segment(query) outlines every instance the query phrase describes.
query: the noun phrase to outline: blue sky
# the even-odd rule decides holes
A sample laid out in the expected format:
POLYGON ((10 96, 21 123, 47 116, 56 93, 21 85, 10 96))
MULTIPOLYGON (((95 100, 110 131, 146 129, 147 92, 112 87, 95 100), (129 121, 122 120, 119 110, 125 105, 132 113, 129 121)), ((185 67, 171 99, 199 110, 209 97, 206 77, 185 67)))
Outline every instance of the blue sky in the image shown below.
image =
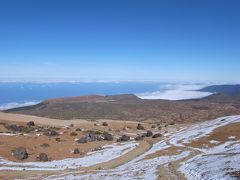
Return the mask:
POLYGON ((240 64, 240 0, 144 0, 100 0, 27 0, 0 0, 0 79, 23 79, 27 80, 40 79, 59 79, 108 80, 171 80, 175 81, 194 80, 218 80, 238 81, 240 74, 239 68, 240 64))

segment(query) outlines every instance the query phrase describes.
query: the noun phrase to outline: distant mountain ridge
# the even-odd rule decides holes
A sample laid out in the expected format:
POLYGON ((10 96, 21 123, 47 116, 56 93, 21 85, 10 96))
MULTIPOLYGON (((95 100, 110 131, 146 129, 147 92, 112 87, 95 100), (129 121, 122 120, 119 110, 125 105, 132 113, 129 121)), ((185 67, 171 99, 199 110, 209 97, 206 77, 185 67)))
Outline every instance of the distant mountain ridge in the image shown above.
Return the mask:
POLYGON ((215 85, 206 87, 199 90, 199 91, 204 92, 219 93, 230 96, 234 96, 240 94, 240 85, 236 84, 237 85, 215 85))
POLYGON ((234 87, 224 85, 222 86, 212 86, 204 88, 201 91, 215 92, 215 94, 209 96, 201 99, 194 99, 175 101, 157 99, 153 100, 147 99, 142 99, 132 94, 128 94, 105 96, 94 95, 74 97, 69 97, 52 99, 48 99, 36 105, 25 107, 7 110, 4 112, 26 114, 59 119, 81 119, 92 120, 101 119, 124 120, 151 122, 192 122, 210 119, 214 119, 218 117, 236 114, 240 114, 240 93, 235 89, 239 87, 234 85, 234 87))

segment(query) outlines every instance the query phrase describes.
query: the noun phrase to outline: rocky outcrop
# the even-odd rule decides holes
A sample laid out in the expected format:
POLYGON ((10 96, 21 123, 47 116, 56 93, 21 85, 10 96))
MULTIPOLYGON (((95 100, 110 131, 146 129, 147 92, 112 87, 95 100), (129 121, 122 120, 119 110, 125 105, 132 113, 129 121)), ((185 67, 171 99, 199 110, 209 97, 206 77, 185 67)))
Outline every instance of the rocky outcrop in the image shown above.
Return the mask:
POLYGON ((112 141, 113 140, 113 136, 110 134, 106 132, 102 135, 104 135, 104 140, 108 141, 112 141))
POLYGON ((138 130, 145 130, 145 128, 139 123, 137 127, 138 130))
POLYGON ((59 133, 58 132, 54 130, 52 130, 42 133, 47 136, 59 136, 59 133))
POLYGON ((123 142, 131 140, 130 139, 130 137, 126 135, 122 135, 117 141, 118 142, 123 142))
POLYGON ((41 146, 41 147, 46 148, 50 147, 50 145, 46 143, 43 143, 41 146))
POLYGON ((77 148, 76 147, 73 151, 73 154, 80 154, 80 150, 77 148))
POLYGON ((141 136, 137 136, 136 138, 135 136, 135 141, 139 141, 143 140, 143 137, 141 136))
POLYGON ((43 161, 44 162, 49 161, 49 159, 46 153, 40 153, 37 157, 38 162, 39 161, 43 161))
POLYGON ((87 133, 85 136, 76 141, 78 143, 85 143, 95 141, 97 139, 95 135, 92 133, 87 133))
POLYGON ((108 126, 108 123, 107 122, 103 122, 102 125, 104 126, 108 126))
POLYGON ((75 132, 72 132, 71 131, 70 136, 76 136, 79 135, 75 132))
POLYGON ((151 137, 154 138, 162 137, 162 134, 158 133, 155 134, 151 137))
POLYGON ((33 121, 29 121, 27 124, 28 127, 35 126, 35 123, 33 121))
POLYGON ((153 136, 153 135, 152 131, 148 130, 146 134, 146 137, 150 137, 153 136))
POLYGON ((28 158, 28 154, 26 148, 22 147, 18 147, 12 150, 12 152, 13 157, 14 157, 19 160, 23 160, 28 158))

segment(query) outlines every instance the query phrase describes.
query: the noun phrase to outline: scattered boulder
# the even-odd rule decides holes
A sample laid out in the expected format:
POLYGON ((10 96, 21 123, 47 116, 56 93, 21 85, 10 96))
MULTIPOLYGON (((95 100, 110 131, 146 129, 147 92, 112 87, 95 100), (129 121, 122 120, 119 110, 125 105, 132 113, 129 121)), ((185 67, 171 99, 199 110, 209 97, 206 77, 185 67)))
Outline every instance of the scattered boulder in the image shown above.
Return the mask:
POLYGON ((138 130, 145 130, 145 128, 139 123, 137 127, 138 130))
POLYGON ((154 125, 152 125, 151 128, 153 128, 153 129, 157 127, 154 125))
POLYGON ((80 128, 78 128, 74 131, 82 131, 82 129, 80 128))
POLYGON ((39 161, 41 161, 45 162, 49 160, 49 159, 46 153, 40 153, 37 157, 38 162, 39 161))
POLYGON ((108 123, 107 122, 103 122, 102 125, 104 126, 108 126, 108 123))
POLYGON ((162 134, 158 133, 155 134, 151 137, 154 138, 162 137, 162 134))
POLYGON ((59 142, 62 140, 58 137, 54 139, 58 142, 59 142))
POLYGON ((28 154, 26 148, 22 147, 18 147, 12 150, 12 154, 15 158, 19 160, 23 160, 28 158, 28 154))
POLYGON ((12 131, 17 131, 18 132, 22 131, 22 127, 20 126, 15 125, 17 124, 12 124, 10 125, 5 125, 5 128, 12 131))
POLYGON ((108 141, 112 141, 113 140, 113 136, 110 134, 106 132, 102 135, 104 135, 104 140, 108 141))
POLYGON ((43 133, 44 135, 49 136, 58 136, 60 134, 58 132, 54 130, 49 130, 51 131, 47 131, 43 133))
POLYGON ((141 137, 144 137, 142 138, 147 137, 147 133, 143 133, 141 137))
POLYGON ((41 146, 41 147, 46 148, 50 147, 50 145, 46 143, 43 143, 41 146))
POLYGON ((165 124, 164 127, 168 127, 168 124, 165 124))
POLYGON ((86 138, 87 142, 91 142, 96 140, 96 138, 95 134, 91 133, 87 133, 85 136, 85 140, 86 138))
POLYGON ((143 137, 142 136, 139 136, 135 137, 136 142, 137 141, 139 141, 143 140, 143 137))
POLYGON ((27 124, 28 127, 35 126, 35 123, 33 121, 29 121, 27 124))
POLYGON ((75 132, 71 132, 70 135, 71 136, 77 136, 79 134, 75 132))
POLYGON ((80 154, 80 150, 77 148, 76 147, 73 151, 73 154, 80 154))
POLYGON ((92 133, 87 133, 85 136, 76 141, 78 143, 85 143, 95 141, 97 139, 95 135, 92 133))
POLYGON ((70 127, 74 127, 74 124, 70 124, 69 128, 70 127))
POLYGON ((97 135, 99 136, 96 136, 96 140, 99 141, 103 141, 104 139, 105 138, 101 135, 97 135))
POLYGON ((130 137, 126 135, 122 135, 117 141, 118 142, 123 142, 131 140, 130 139, 130 137))
POLYGON ((174 123, 173 121, 168 124, 170 125, 175 125, 175 121, 174 123))
POLYGON ((152 131, 148 130, 146 134, 146 137, 151 137, 153 135, 152 131))

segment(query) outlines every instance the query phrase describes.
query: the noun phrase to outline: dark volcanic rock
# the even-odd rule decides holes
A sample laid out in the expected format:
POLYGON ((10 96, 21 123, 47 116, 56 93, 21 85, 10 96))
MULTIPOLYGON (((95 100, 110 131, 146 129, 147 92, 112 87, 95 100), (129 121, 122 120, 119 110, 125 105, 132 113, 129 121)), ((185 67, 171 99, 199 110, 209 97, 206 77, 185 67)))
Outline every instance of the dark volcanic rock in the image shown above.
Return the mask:
POLYGON ((54 139, 58 142, 59 142, 62 140, 58 137, 54 139))
POLYGON ((75 132, 72 132, 71 131, 70 136, 76 136, 79 135, 75 132))
POLYGON ((138 124, 137 129, 140 130, 145 130, 145 128, 140 124, 138 124))
POLYGON ((107 122, 103 122, 102 125, 104 126, 108 126, 108 123, 107 122))
POLYGON ((130 137, 126 135, 122 135, 117 141, 118 142, 123 142, 131 140, 130 139, 130 137))
POLYGON ((5 125, 5 128, 12 131, 19 131, 17 132, 22 131, 22 127, 15 125, 17 124, 12 124, 10 125, 5 125))
POLYGON ((175 125, 175 123, 174 122, 170 122, 169 125, 175 125))
POLYGON ((40 153, 37 158, 38 161, 42 161, 45 162, 49 160, 49 159, 46 153, 40 153))
POLYGON ((155 134, 151 137, 154 138, 162 137, 162 134, 158 133, 156 134, 155 134))
POLYGON ((113 136, 110 134, 106 132, 104 134, 104 140, 108 141, 112 141, 113 140, 113 136))
POLYGON ((44 143, 40 146, 45 148, 50 147, 50 145, 46 143, 44 143))
POLYGON ((148 130, 146 134, 146 137, 151 137, 153 135, 152 131, 148 130))
POLYGON ((84 137, 83 137, 76 141, 78 143, 85 143, 90 142, 98 140, 97 139, 95 135, 91 133, 86 134, 84 137))
POLYGON ((23 160, 28 158, 28 154, 25 148, 23 147, 18 147, 12 150, 12 154, 16 159, 23 160))
POLYGON ((50 130, 50 131, 45 132, 42 134, 49 136, 58 136, 60 134, 58 132, 54 130, 50 130))
POLYGON ((105 138, 101 135, 97 135, 96 138, 97 141, 103 141, 104 139, 105 138))
POLYGON ((77 128, 76 131, 82 131, 82 129, 81 128, 77 128))
POLYGON ((79 154, 80 152, 81 151, 77 148, 76 147, 73 151, 73 154, 79 154))
POLYGON ((154 125, 152 125, 151 128, 156 128, 156 126, 154 125))
POLYGON ((137 141, 139 141, 143 140, 143 137, 142 136, 139 136, 135 137, 136 142, 137 141))
POLYGON ((27 124, 28 127, 35 126, 35 123, 33 121, 29 121, 27 124))
POLYGON ((91 133, 89 133, 85 135, 85 140, 86 138, 87 142, 91 142, 96 140, 96 138, 95 134, 91 133))

